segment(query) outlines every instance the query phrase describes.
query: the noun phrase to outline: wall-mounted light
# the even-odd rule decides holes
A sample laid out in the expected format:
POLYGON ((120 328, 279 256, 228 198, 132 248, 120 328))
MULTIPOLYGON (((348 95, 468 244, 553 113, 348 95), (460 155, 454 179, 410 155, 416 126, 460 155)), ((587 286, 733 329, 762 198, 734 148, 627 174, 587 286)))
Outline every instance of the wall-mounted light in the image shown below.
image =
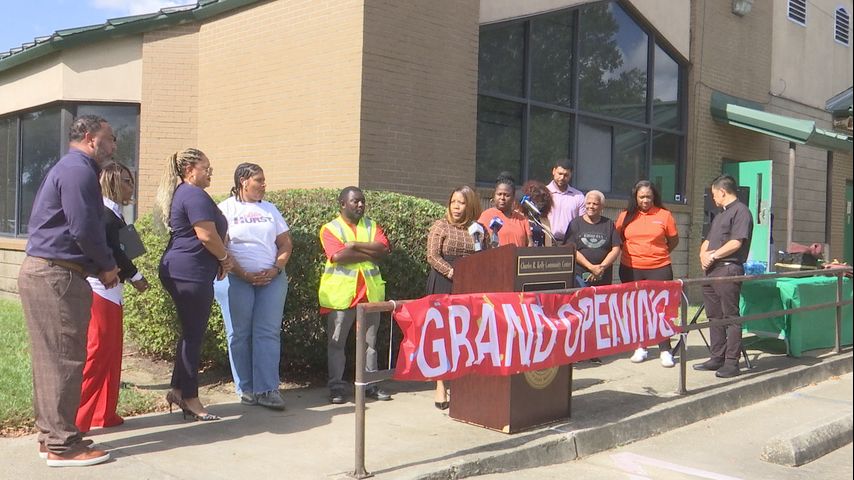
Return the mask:
POLYGON ((753 0, 732 0, 732 13, 738 16, 742 17, 749 13, 752 8, 753 0))

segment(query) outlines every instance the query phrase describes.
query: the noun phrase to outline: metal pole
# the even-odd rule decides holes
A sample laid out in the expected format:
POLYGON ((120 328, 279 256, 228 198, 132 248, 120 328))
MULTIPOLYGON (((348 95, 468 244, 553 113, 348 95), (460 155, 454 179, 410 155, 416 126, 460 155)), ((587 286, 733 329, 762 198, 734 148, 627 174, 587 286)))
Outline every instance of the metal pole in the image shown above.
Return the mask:
POLYGON ((836 299, 837 305, 836 305, 835 328, 835 344, 834 353, 840 353, 841 349, 841 331, 842 311, 842 307, 840 303, 842 299, 843 283, 843 276, 841 272, 837 272, 836 299))
POLYGON ((687 360, 686 356, 687 350, 687 331, 684 329, 687 327, 688 305, 687 296, 685 292, 685 287, 683 284, 682 289, 683 295, 681 301, 682 306, 681 311, 681 325, 683 330, 680 334, 679 348, 680 370, 679 383, 677 393, 681 395, 687 394, 687 388, 686 384, 687 376, 687 360))
POLYGON ((366 360, 366 342, 365 319, 364 307, 361 305, 356 306, 356 354, 355 377, 355 415, 356 419, 355 458, 355 469, 352 476, 358 479, 371 477, 372 475, 366 471, 365 464, 365 391, 364 376, 366 360))
POLYGON ((793 240, 794 206, 794 186, 796 153, 796 147, 794 142, 789 142, 789 149, 788 182, 787 195, 788 193, 787 204, 786 240, 786 244, 784 247, 785 251, 788 251, 789 247, 793 240))

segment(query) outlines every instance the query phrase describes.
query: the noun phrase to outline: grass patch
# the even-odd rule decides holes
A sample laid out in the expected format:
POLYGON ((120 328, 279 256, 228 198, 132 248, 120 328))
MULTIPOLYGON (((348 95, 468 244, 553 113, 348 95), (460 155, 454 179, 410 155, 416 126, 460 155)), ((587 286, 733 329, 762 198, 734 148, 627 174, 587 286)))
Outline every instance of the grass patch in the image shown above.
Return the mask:
MULTIPOLYGON (((34 426, 32 402, 32 384, 31 363, 28 336, 22 309, 20 303, 15 301, 0 299, 0 435, 13 435, 31 433, 34 426)), ((157 410, 156 394, 142 390, 132 384, 122 382, 117 411, 121 416, 132 416, 157 410)))

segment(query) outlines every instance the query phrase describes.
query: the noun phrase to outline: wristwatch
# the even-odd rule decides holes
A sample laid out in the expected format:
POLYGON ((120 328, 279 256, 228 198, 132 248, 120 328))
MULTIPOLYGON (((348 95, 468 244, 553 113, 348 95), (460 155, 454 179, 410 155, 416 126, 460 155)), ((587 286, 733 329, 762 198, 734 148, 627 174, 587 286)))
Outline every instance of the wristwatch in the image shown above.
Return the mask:
POLYGON ((277 270, 279 275, 281 275, 283 271, 283 269, 274 264, 274 266, 277 270))

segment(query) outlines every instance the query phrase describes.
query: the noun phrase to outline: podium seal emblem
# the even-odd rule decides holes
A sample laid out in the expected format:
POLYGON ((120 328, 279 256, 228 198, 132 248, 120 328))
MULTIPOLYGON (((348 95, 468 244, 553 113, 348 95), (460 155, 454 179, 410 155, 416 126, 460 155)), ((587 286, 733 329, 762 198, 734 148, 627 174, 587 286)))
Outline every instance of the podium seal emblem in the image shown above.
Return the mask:
POLYGON ((552 367, 550 368, 524 372, 524 377, 526 381, 532 388, 540 390, 549 386, 553 381, 557 375, 559 367, 552 367))

